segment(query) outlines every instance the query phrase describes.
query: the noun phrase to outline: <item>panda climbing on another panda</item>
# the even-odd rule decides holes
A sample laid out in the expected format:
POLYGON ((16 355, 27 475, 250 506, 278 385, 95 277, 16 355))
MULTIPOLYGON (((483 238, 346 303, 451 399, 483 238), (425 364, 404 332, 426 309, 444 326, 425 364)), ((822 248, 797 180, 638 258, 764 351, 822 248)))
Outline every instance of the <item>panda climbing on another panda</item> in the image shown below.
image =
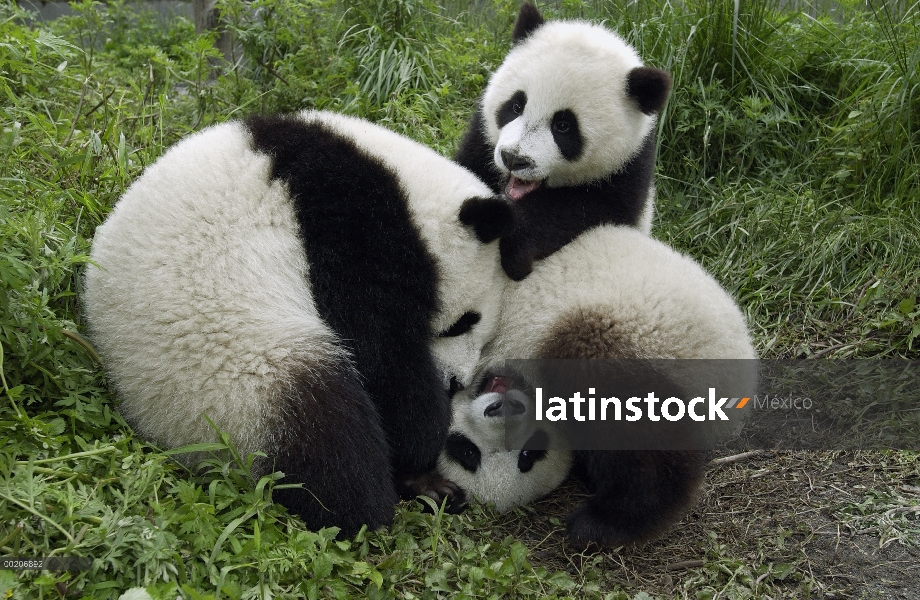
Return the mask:
POLYGON ((532 3, 523 4, 513 29, 514 46, 491 78, 454 159, 514 201, 517 223, 513 232, 501 240, 502 265, 511 279, 521 280, 533 269, 533 261, 545 258, 588 229, 601 224, 627 224, 647 233, 651 228, 654 206, 655 124, 670 91, 671 79, 667 72, 644 65, 633 48, 617 35, 602 26, 579 21, 545 21, 532 3))
POLYGON ((254 477, 277 470, 285 472, 284 483, 303 483, 303 489, 278 489, 273 496, 312 527, 339 526, 341 535, 353 535, 364 523, 372 529, 391 522, 399 487, 445 495, 458 508, 463 498, 450 482, 422 477, 434 467, 450 423, 449 384, 469 385, 482 348, 495 332, 504 281, 496 241, 512 223, 509 204, 467 171, 422 145, 366 121, 330 113, 310 111, 288 116, 256 117, 211 127, 176 144, 132 184, 96 232, 85 277, 84 302, 92 336, 121 402, 119 410, 140 435, 167 448, 213 441, 216 435, 207 419, 227 433, 243 457, 258 451, 268 456, 254 465, 254 477))
MULTIPOLYGON (((631 227, 606 225, 589 230, 541 262, 527 278, 506 287, 499 331, 483 357, 486 375, 481 383, 454 396, 453 419, 447 445, 439 460, 440 473, 483 502, 494 502, 499 510, 530 502, 551 491, 572 472, 580 477, 592 495, 567 517, 567 538, 579 546, 593 542, 607 547, 652 539, 682 517, 694 499, 703 480, 706 456, 702 450, 573 450, 549 437, 520 469, 525 448, 508 452, 495 403, 515 398, 516 385, 496 384, 487 374, 508 359, 714 359, 728 368, 724 378, 753 392, 756 381, 755 357, 745 318, 731 297, 698 263, 631 227)), ((680 389, 700 389, 692 374, 671 379, 680 389)), ((676 369, 688 364, 675 362, 676 369)))

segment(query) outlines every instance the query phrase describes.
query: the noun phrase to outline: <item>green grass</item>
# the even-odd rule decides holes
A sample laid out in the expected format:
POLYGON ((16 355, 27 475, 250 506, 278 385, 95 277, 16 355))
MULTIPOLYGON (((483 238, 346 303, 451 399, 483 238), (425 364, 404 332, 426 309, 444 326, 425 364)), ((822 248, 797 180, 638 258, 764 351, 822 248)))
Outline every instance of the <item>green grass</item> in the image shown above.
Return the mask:
MULTIPOLYGON (((400 508, 393 527, 336 543, 333 532, 310 532, 270 501, 274 481, 249 482, 245 460, 213 461, 204 474, 190 475, 162 452, 138 440, 118 415, 97 358, 82 333, 79 282, 94 230, 130 182, 177 139, 213 123, 259 111, 328 108, 371 118, 449 154, 459 140, 478 94, 506 51, 518 2, 446 3, 443 11, 431 0, 337 2, 333 0, 222 0, 239 47, 232 66, 222 64, 209 36, 197 36, 187 19, 162 19, 128 4, 82 2, 72 17, 30 27, 9 3, 0 4, 0 465, 0 554, 7 556, 93 556, 92 570, 66 573, 0 571, 0 597, 115 598, 129 587, 143 584, 155 598, 349 597, 642 597, 643 580, 623 576, 611 554, 574 554, 554 547, 568 504, 547 516, 530 507, 500 517, 477 505, 460 516, 422 514, 409 504, 400 508), (532 536, 538 522, 548 534, 532 536)), ((587 2, 565 0, 541 7, 547 16, 604 19, 634 42, 648 62, 672 71, 674 92, 660 123, 658 214, 655 235, 696 257, 734 294, 748 315, 758 349, 767 357, 920 357, 920 73, 920 6, 846 2, 833 20, 783 12, 773 3, 723 0, 587 2)), ((774 557, 791 532, 749 541, 704 529, 691 543, 705 566, 666 588, 668 596, 697 597, 801 596, 830 584, 798 563, 774 557)), ((844 527, 872 531, 886 547, 916 541, 916 497, 896 486, 920 480, 917 454, 904 452, 877 461, 894 464, 901 479, 883 478, 860 498, 828 509, 844 527)))

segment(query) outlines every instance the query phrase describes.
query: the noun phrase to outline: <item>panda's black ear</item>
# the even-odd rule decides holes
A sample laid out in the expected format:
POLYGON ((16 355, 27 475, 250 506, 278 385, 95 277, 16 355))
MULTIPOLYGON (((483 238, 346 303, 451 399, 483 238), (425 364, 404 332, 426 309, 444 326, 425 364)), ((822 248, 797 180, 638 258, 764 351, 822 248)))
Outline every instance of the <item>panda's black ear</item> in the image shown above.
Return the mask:
POLYGON ((663 70, 652 67, 643 66, 632 69, 627 76, 627 94, 636 100, 641 111, 647 115, 658 113, 664 106, 671 88, 671 77, 669 73, 663 70))
POLYGON ((478 240, 485 244, 509 234, 513 230, 515 223, 514 209, 510 202, 499 195, 487 198, 474 197, 466 200, 462 205, 458 217, 461 223, 473 229, 478 240))
POLYGON ((512 35, 513 43, 517 44, 527 38, 531 33, 545 22, 542 16, 534 5, 529 2, 525 2, 522 6, 515 22, 512 35))

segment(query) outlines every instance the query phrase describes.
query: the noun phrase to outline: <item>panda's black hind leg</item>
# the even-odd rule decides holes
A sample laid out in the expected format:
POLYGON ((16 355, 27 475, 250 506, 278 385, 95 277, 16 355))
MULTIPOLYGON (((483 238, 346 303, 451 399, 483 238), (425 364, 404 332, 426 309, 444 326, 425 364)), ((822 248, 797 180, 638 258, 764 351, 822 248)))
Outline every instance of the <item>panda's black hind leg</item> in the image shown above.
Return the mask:
POLYGON ((276 489, 273 493, 274 499, 302 518, 311 530, 335 525, 341 529, 339 537, 351 537, 365 524, 371 530, 391 524, 398 499, 393 483, 389 450, 376 408, 360 384, 357 374, 347 365, 339 365, 330 369, 309 370, 295 378, 292 387, 282 394, 271 430, 273 437, 268 456, 272 469, 286 473, 280 484, 303 483, 302 488, 276 489))
POLYGON ((569 515, 567 525, 567 538, 576 545, 583 546, 592 543, 610 547, 649 540, 661 534, 671 525, 680 519, 695 499, 704 477, 705 455, 699 451, 599 451, 595 450, 576 453, 577 471, 584 479, 593 496, 569 515))

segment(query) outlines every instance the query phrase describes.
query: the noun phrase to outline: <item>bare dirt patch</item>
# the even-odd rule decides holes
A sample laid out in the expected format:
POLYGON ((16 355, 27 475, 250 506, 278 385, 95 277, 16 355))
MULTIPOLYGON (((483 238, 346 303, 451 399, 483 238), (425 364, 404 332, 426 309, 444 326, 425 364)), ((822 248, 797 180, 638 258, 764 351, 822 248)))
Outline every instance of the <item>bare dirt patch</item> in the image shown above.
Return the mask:
POLYGON ((542 501, 512 514, 496 516, 497 533, 515 536, 530 547, 532 564, 570 571, 574 580, 584 582, 585 591, 623 591, 631 596, 641 591, 666 598, 871 598, 920 600, 920 454, 907 452, 793 452, 777 454, 766 453, 710 468, 705 487, 693 511, 666 536, 645 546, 574 552, 564 542, 565 515, 586 495, 578 483, 570 482, 542 501))

